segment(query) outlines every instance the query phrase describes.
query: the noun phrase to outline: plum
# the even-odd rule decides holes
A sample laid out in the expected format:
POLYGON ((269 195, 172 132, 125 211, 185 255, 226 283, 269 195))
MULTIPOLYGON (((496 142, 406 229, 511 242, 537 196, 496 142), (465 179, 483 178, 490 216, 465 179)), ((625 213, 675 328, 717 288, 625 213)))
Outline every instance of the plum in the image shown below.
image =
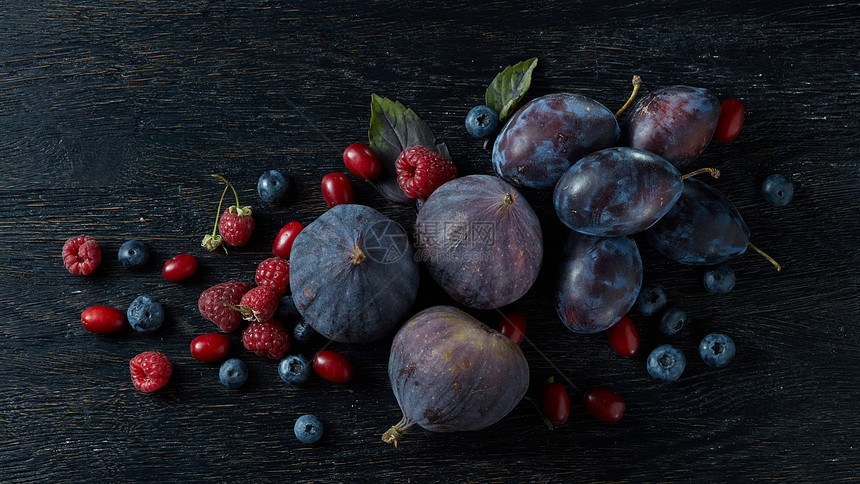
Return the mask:
POLYGON ((394 394, 403 414, 402 420, 383 434, 383 441, 397 445, 402 433, 416 424, 429 431, 444 432, 478 430, 498 422, 514 408, 526 393, 529 383, 529 371, 528 364, 519 346, 500 333, 490 328, 465 312, 450 306, 436 306, 421 311, 402 326, 393 340, 388 365, 389 377, 394 394))
POLYGON ((420 249, 418 255, 435 281, 455 300, 467 306, 480 309, 490 309, 510 304, 524 295, 530 288, 538 276, 543 255, 543 242, 540 224, 536 215, 527 201, 514 187, 492 175, 471 175, 449 181, 436 190, 423 205, 416 220, 416 233, 420 249))
POLYGON ((396 223, 370 207, 352 204, 334 206, 301 231, 293 243, 290 259, 290 287, 296 308, 308 324, 317 332, 333 340, 341 342, 367 342, 377 340, 393 332, 408 318, 418 292, 419 268, 414 258, 414 251, 404 230, 396 223))
POLYGON ((584 234, 606 237, 627 235, 643 231, 652 225, 671 209, 680 196, 683 188, 682 176, 674 166, 664 159, 649 152, 627 147, 616 147, 601 150, 586 156, 576 163, 561 177, 554 190, 554 206, 561 221, 570 228, 584 234))
POLYGON ((624 123, 621 139, 621 144, 654 153, 664 158, 678 168, 686 166, 702 152, 709 143, 715 131, 720 113, 720 104, 715 96, 704 89, 678 85, 656 90, 641 98, 633 108, 624 123))
POLYGON ((563 261, 560 268, 555 304, 559 317, 568 328, 577 333, 595 333, 609 328, 625 315, 634 304, 642 284, 643 266, 637 246, 633 240, 624 236, 608 238, 598 237, 571 232, 563 248, 563 261))
POLYGON ((503 127, 493 146, 492 161, 496 173, 504 179, 518 186, 534 188, 548 188, 554 186, 559 178, 573 163, 591 152, 614 146, 619 139, 620 129, 613 113, 600 103, 582 95, 566 93, 557 93, 536 98, 518 110, 503 127))

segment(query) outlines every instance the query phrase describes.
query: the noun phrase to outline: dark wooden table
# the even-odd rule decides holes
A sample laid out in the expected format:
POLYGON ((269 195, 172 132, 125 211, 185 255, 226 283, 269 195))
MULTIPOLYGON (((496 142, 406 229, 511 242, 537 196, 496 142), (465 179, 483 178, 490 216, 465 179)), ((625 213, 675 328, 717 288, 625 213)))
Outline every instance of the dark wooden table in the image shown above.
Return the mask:
MULTIPOLYGON (((825 481, 860 479, 858 288, 860 205, 858 145, 858 30, 860 10, 854 2, 535 2, 525 7, 499 2, 376 2, 7 0, 0 11, 0 198, 7 211, 0 221, 0 383, 0 481, 191 481, 502 482, 725 480, 754 479, 825 481), (188 350, 192 337, 215 328, 196 311, 200 291, 226 279, 252 281, 255 264, 269 256, 273 235, 289 220, 309 223, 327 209, 317 188, 324 173, 344 170, 340 153, 350 142, 366 141, 371 93, 399 100, 416 111, 449 147, 461 173, 492 173, 489 152, 464 132, 463 119, 501 68, 532 56, 540 59, 528 98, 561 90, 585 94, 616 110, 626 99, 632 74, 642 75, 645 91, 677 83, 705 87, 721 98, 738 97, 748 108, 744 130, 733 144, 712 143, 695 166, 719 166, 724 176, 713 183, 738 205, 753 233, 752 240, 784 264, 781 273, 750 252, 733 261, 738 285, 729 295, 708 296, 701 285, 702 270, 670 263, 639 239, 647 277, 663 284, 671 302, 687 310, 693 324, 672 340, 659 335, 654 321, 631 312, 641 334, 642 351, 632 359, 616 356, 603 335, 575 335, 563 327, 552 308, 552 268, 545 264, 540 280, 515 307, 527 315, 532 396, 549 375, 564 380, 573 399, 570 421, 551 432, 544 427, 530 403, 522 402, 502 421, 480 432, 440 434, 415 429, 396 449, 379 441, 382 432, 401 418, 385 372, 390 338, 374 344, 330 344, 356 362, 357 376, 345 386, 314 378, 303 389, 286 386, 277 376, 277 363, 246 352, 235 333, 230 354, 247 360, 252 378, 243 390, 229 390, 218 382, 218 365, 193 361, 188 350), (220 172, 236 184, 241 200, 254 206, 258 227, 250 244, 226 255, 205 253, 198 241, 210 229, 221 188, 209 174, 220 172), (164 328, 149 336, 126 329, 110 337, 89 334, 79 324, 81 310, 98 303, 124 309, 140 293, 161 299, 168 315, 164 328), (145 350, 162 351, 174 361, 175 373, 168 386, 152 395, 134 390, 127 371, 130 358, 145 350), (59 253, 64 240, 86 232, 101 242, 105 260, 91 277, 68 274, 59 253), (573 387, 607 387, 624 396, 628 409, 619 424, 603 424, 585 414, 573 387), (645 355, 663 341, 675 344, 688 355, 688 368, 676 384, 659 384, 645 373, 645 355), (711 330, 733 336, 739 352, 730 367, 712 371, 697 358, 696 343, 711 330), (265 206, 254 192, 258 176, 271 167, 289 172, 295 187, 287 203, 265 206), (794 201, 782 208, 769 207, 759 194, 760 183, 770 173, 784 173, 797 183, 794 201), (135 237, 154 250, 148 271, 129 274, 115 260, 118 246, 135 237), (198 256, 202 268, 188 281, 169 284, 159 273, 164 260, 183 251, 198 256), (293 421, 308 412, 325 421, 326 436, 316 445, 303 445, 293 437, 293 421)), ((547 192, 526 192, 543 222, 549 261, 554 261, 565 230, 555 217, 547 192)), ((354 179, 357 201, 372 206, 412 230, 414 211, 381 198, 371 186, 354 179)), ((451 300, 426 282, 416 309, 451 300)), ((310 354, 326 344, 320 339, 295 349, 310 354)), ((472 312, 492 324, 493 312, 472 312)))

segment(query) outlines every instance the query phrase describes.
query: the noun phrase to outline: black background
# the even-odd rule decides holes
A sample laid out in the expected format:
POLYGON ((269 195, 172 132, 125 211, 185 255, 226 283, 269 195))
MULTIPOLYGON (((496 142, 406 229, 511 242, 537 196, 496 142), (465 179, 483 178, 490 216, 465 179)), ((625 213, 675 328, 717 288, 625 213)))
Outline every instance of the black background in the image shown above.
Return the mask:
MULTIPOLYGON (((768 478, 806 480, 857 479, 860 448, 858 397, 858 177, 857 4, 845 2, 530 2, 527 7, 498 2, 368 2, 11 0, 0 6, 0 198, 6 209, 0 220, 0 474, 4 480, 428 481, 646 481, 768 478), (549 432, 528 402, 521 402, 504 420, 480 432, 441 434, 412 430, 397 449, 380 442, 380 434, 401 417, 385 373, 390 338, 368 345, 330 344, 356 362, 357 374, 349 384, 335 385, 314 377, 304 388, 290 388, 279 380, 275 362, 248 353, 234 334, 231 354, 247 361, 253 376, 243 390, 229 390, 218 383, 217 365, 193 361, 187 346, 196 335, 216 329, 195 308, 201 290, 230 278, 252 282, 255 265, 267 257, 276 231, 292 219, 308 224, 326 210, 318 185, 327 172, 344 171, 340 154, 349 143, 366 140, 371 92, 397 100, 414 109, 447 144, 462 174, 491 173, 490 154, 464 132, 463 119, 498 71, 530 56, 540 58, 528 98, 566 90, 586 95, 616 110, 628 96, 632 74, 643 76, 643 92, 678 83, 707 88, 721 99, 737 97, 747 106, 745 128, 731 145, 713 142, 693 166, 718 166, 724 175, 711 183, 735 202, 752 231, 752 240, 785 266, 781 273, 750 251, 733 261, 738 284, 730 295, 710 296, 701 287, 701 270, 666 261, 639 239, 647 278, 664 284, 671 302, 687 310, 693 323, 675 338, 660 337, 654 322, 633 312, 643 344, 635 358, 617 357, 602 334, 575 335, 563 327, 552 308, 552 270, 564 232, 544 191, 525 193, 543 221, 548 256, 540 280, 515 307, 526 315, 532 397, 549 375, 563 380, 572 398, 570 422, 549 432), (252 242, 228 255, 205 253, 198 241, 210 229, 221 188, 209 174, 222 173, 238 187, 241 202, 254 206, 257 225, 252 242), (168 321, 156 334, 90 335, 79 324, 81 310, 98 303, 123 309, 144 292, 163 301, 168 321), (175 365, 169 386, 151 395, 134 390, 128 375, 128 359, 147 349, 165 352, 175 365), (100 241, 105 260, 91 277, 68 274, 59 253, 64 240, 85 232, 100 241), (584 413, 575 387, 605 386, 624 396, 628 409, 620 423, 604 425, 584 413), (651 348, 669 341, 687 353, 688 368, 676 384, 659 384, 646 374, 643 361, 651 348), (698 340, 711 330, 729 333, 739 346, 736 360, 724 370, 709 370, 695 354, 698 340), (295 184, 286 204, 265 206, 254 192, 259 175, 271 167, 285 170, 295 184), (149 269, 141 274, 126 273, 116 261, 117 248, 132 237, 146 242, 154 252, 149 269), (796 182, 795 198, 786 208, 769 207, 758 193, 764 177, 778 171, 796 182), (202 268, 188 281, 170 284, 159 274, 162 262, 183 251, 198 256, 202 268), (303 445, 292 436, 293 421, 306 412, 324 420, 327 434, 316 445, 303 445)), ((371 186, 353 178, 357 201, 378 209, 411 231, 415 212, 382 199, 371 186)), ((428 282, 416 308, 451 301, 428 282)), ((319 340, 297 349, 310 355, 325 344, 319 340)), ((471 311, 492 325, 495 313, 471 311)))

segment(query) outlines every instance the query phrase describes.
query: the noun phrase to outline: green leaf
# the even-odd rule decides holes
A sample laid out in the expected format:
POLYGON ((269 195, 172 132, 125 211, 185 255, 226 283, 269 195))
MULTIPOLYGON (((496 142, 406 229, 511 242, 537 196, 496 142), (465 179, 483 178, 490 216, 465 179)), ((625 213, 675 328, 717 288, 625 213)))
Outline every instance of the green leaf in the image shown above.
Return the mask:
POLYGON ((397 177, 395 167, 395 162, 400 153, 407 148, 419 145, 450 158, 449 152, 446 145, 437 141, 429 127, 416 113, 399 102, 372 94, 370 127, 368 133, 370 147, 377 153, 382 165, 382 171, 380 175, 374 182, 383 195, 395 202, 413 204, 415 201, 407 197, 397 183, 397 177))
POLYGON ((518 102, 523 98, 530 86, 533 71, 538 62, 538 58, 532 58, 506 68, 496 76, 488 88, 485 95, 485 104, 499 113, 500 122, 505 120, 511 113, 518 102))

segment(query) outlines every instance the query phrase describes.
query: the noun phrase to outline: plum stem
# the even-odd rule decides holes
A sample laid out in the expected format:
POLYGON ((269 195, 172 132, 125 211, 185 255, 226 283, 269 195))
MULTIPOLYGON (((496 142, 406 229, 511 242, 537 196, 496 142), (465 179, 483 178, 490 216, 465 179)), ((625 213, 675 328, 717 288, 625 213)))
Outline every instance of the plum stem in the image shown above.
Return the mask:
POLYGON ((718 169, 714 168, 702 168, 686 174, 682 176, 682 179, 686 179, 703 173, 708 173, 714 178, 720 178, 721 173, 718 169))
POLYGON ((400 421, 383 433, 382 440, 387 443, 393 444, 396 448, 403 433, 409 429, 414 423, 409 422, 405 414, 400 421))
POLYGON ((748 242, 748 246, 758 253, 771 263, 773 264, 777 271, 781 271, 781 265, 777 261, 750 242, 748 242))
POLYGON ((617 118, 630 106, 637 95, 641 85, 641 79, 638 75, 634 75, 632 81, 633 87, 633 91, 628 99, 624 105, 615 113, 615 117, 617 118))

